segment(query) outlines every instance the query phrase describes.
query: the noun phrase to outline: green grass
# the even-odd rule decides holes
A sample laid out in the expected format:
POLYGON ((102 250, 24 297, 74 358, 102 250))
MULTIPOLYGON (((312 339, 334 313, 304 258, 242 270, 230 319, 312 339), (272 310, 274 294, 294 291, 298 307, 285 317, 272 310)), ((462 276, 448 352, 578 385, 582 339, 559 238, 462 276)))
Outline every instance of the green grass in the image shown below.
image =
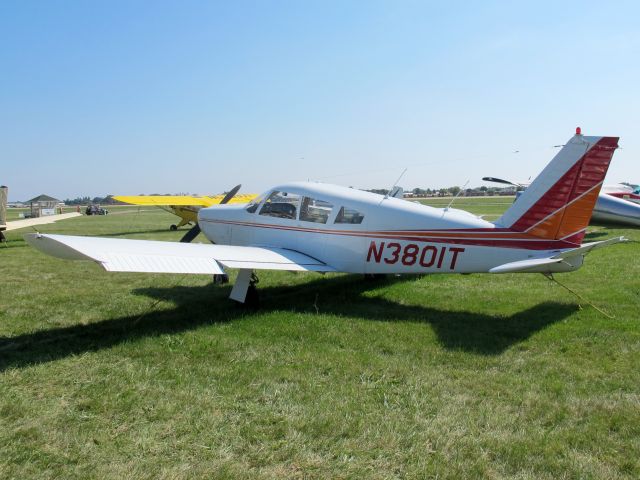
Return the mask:
POLYGON ((24 214, 30 212, 30 208, 8 208, 7 211, 7 221, 12 221, 21 219, 20 214, 24 214))
POLYGON ((423 204, 439 208, 444 208, 451 204, 451 208, 466 210, 477 215, 481 215, 484 218, 490 221, 497 219, 513 202, 515 197, 511 196, 493 196, 491 197, 459 197, 454 199, 453 197, 438 197, 419 199, 418 201, 423 204))
MULTIPOLYGON (((205 276, 110 274, 91 263, 61 261, 32 250, 22 241, 20 232, 9 232, 7 246, 0 246, 0 478, 518 478, 525 479, 640 478, 640 329, 638 318, 640 288, 639 247, 636 241, 592 252, 581 271, 556 277, 616 317, 610 320, 539 275, 439 275, 365 283, 360 276, 261 272, 262 309, 255 313, 237 308, 226 299, 231 286, 213 286, 205 276)), ((82 217, 40 227, 43 232, 177 240, 183 233, 166 230, 176 218, 159 210, 102 217, 82 217)), ((622 234, 640 241, 636 230, 593 228, 591 240, 622 234)))

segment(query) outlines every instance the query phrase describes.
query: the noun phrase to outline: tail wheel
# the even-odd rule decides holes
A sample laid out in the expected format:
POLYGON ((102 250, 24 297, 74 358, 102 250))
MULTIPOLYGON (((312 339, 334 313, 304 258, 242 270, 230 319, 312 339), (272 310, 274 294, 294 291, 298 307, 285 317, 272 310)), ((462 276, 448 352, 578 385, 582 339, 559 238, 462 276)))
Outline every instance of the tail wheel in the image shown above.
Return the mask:
POLYGON ((170 227, 170 231, 176 231, 178 229, 177 225, 173 224, 170 227))

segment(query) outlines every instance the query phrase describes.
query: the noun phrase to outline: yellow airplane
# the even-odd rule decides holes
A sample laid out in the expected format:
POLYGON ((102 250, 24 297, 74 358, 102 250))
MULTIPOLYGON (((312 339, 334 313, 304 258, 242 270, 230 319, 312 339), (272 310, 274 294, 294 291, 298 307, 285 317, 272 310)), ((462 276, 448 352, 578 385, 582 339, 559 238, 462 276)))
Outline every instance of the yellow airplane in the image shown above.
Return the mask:
POLYGON ((143 206, 156 206, 172 213, 181 218, 180 223, 170 225, 170 230, 174 231, 183 226, 189 224, 197 224, 198 211, 202 208, 218 204, 241 204, 248 203, 258 196, 255 194, 240 194, 234 195, 240 189, 239 185, 228 193, 213 196, 169 195, 114 196, 113 199, 129 204, 143 206))

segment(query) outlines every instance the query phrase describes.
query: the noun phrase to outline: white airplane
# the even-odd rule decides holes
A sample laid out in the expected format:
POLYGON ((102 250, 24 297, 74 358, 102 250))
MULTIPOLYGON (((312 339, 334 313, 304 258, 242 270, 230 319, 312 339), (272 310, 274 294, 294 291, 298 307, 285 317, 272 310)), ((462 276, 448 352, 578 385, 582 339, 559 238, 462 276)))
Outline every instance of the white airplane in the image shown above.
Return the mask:
POLYGON ((204 235, 214 244, 198 244, 46 234, 28 234, 25 240, 43 252, 64 259, 95 261, 107 271, 132 272, 159 272, 222 275, 225 268, 240 269, 229 298, 239 302, 258 303, 253 271, 261 269, 369 274, 494 273, 537 272, 545 274, 574 271, 582 265, 584 257, 591 250, 622 241, 624 237, 582 244, 585 231, 613 154, 618 145, 618 137, 583 136, 579 133, 572 137, 522 195, 496 222, 491 223, 464 211, 450 208, 440 209, 340 186, 303 182, 277 186, 245 205, 217 205, 199 210, 198 221, 204 235))

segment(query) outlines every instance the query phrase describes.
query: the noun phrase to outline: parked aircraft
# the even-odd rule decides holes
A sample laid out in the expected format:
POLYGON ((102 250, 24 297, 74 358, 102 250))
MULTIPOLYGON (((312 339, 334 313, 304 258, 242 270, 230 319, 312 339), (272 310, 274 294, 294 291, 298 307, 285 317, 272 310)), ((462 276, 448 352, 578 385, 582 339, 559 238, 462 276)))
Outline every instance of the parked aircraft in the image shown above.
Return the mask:
MULTIPOLYGON (((197 216, 200 209, 223 203, 223 199, 229 195, 222 194, 213 196, 177 195, 150 195, 128 196, 113 196, 114 199, 124 203, 142 206, 156 206, 164 209, 177 216, 181 219, 179 223, 170 225, 170 230, 174 231, 183 226, 188 224, 197 226, 197 216)), ((231 195, 228 201, 234 204, 245 204, 254 199, 258 195, 252 194, 231 195)), ((197 235, 192 228, 187 235, 189 235, 182 238, 189 242, 197 235)), ((238 191, 241 186, 237 186, 234 194, 238 191)))
POLYGON ((601 192, 612 196, 626 200, 632 201, 635 203, 640 203, 640 186, 624 183, 609 185, 604 185, 601 192))
POLYGON ((569 272, 580 268, 588 251, 623 241, 623 237, 582 244, 585 232, 612 156, 618 145, 618 137, 584 136, 578 133, 572 137, 522 195, 496 222, 492 223, 464 211, 451 208, 440 209, 340 186, 306 182, 290 183, 274 187, 247 205, 220 205, 200 209, 198 222, 204 234, 213 244, 200 244, 42 234, 26 235, 27 242, 41 251, 60 258, 95 261, 108 271, 207 274, 224 274, 224 268, 240 269, 229 298, 240 302, 257 303, 254 269, 375 274, 474 273, 569 272))

